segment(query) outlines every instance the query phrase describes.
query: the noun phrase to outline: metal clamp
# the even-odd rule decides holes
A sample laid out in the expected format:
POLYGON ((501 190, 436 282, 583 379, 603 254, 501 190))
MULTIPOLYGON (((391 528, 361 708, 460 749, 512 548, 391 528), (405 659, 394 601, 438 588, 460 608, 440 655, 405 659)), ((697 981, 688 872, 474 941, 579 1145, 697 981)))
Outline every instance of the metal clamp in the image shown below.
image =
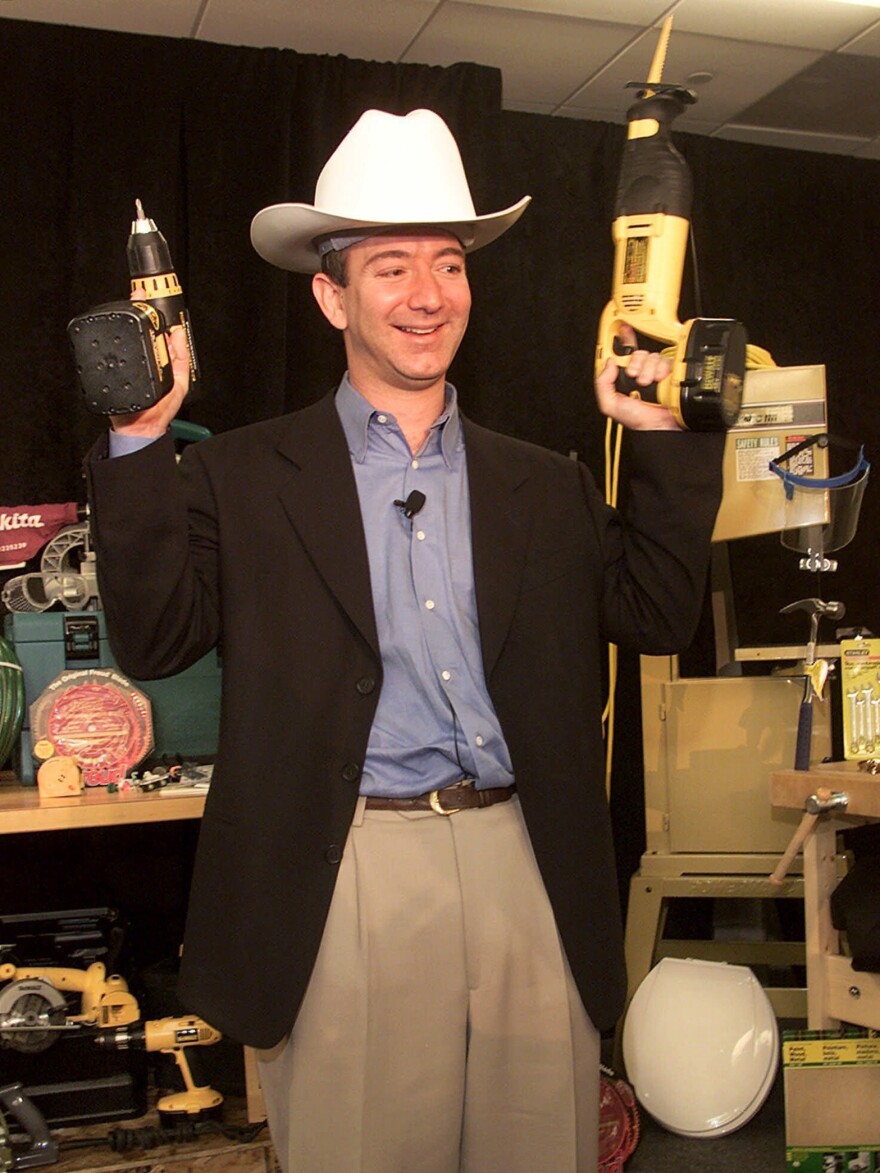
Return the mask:
POLYGON ((834 811, 845 811, 848 806, 848 793, 844 791, 829 791, 821 787, 819 792, 809 795, 805 802, 804 809, 809 815, 818 815, 834 811))

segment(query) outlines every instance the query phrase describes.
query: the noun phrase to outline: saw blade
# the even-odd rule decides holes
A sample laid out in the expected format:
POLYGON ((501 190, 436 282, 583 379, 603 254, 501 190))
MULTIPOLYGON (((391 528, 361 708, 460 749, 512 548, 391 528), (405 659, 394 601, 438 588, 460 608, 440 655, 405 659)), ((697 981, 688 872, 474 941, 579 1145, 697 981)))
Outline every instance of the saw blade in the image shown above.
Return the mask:
POLYGON ((53 745, 57 754, 74 758, 80 769, 85 787, 120 784, 131 769, 147 756, 154 744, 150 699, 116 669, 65 669, 47 686, 30 707, 31 730, 35 742, 44 737, 53 745))
POLYGON ((0 1046, 23 1052, 42 1052, 54 1043, 59 1029, 65 1027, 67 1008, 63 995, 48 981, 38 978, 12 981, 0 991, 0 1046))

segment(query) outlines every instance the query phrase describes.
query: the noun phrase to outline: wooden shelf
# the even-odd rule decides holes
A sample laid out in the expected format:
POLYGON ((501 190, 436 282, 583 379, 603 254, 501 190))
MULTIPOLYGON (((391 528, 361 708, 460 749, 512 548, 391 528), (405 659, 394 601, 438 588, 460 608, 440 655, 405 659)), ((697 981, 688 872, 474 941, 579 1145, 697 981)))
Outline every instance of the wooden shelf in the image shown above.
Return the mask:
MULTIPOLYGON (((789 645, 768 645, 752 647, 737 647, 734 652, 734 660, 738 662, 759 661, 779 662, 798 661, 803 660, 809 651, 805 645, 789 645)), ((827 660, 839 658, 841 653, 840 644, 821 644, 816 647, 815 656, 827 660)))
POLYGON ((24 787, 7 776, 0 783, 0 834, 40 831, 47 831, 200 818, 204 810, 205 798, 203 794, 171 794, 161 791, 144 793, 136 789, 110 794, 102 787, 87 788, 79 796, 41 799, 37 787, 24 787))

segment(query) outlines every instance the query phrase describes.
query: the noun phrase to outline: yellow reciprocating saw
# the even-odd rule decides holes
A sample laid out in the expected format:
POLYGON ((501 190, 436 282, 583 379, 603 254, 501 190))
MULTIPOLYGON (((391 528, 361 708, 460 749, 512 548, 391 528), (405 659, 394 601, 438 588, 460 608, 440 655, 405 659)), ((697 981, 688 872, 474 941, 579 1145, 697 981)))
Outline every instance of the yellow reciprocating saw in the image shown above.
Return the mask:
POLYGON ((689 236, 693 185, 687 164, 670 140, 671 123, 697 97, 683 86, 663 85, 661 79, 671 28, 671 16, 664 22, 647 83, 635 83, 640 94, 627 113, 628 129, 616 199, 612 233, 615 244, 612 295, 600 319, 596 359, 597 374, 611 356, 622 368, 617 387, 669 409, 683 428, 699 431, 721 431, 735 422, 741 402, 746 360, 747 336, 742 324, 732 319, 694 318, 682 324, 677 318, 684 260, 689 236), (652 388, 639 388, 622 373, 629 359, 618 339, 621 324, 629 325, 638 335, 675 349, 671 374, 652 388))

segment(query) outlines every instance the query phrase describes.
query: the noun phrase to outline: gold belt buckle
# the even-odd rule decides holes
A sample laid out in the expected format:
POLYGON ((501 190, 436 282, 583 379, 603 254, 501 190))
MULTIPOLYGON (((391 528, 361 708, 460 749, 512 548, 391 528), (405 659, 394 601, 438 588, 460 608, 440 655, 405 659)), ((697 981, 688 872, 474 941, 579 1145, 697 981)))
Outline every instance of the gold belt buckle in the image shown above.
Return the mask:
MULTIPOLYGON (((429 804, 432 810, 436 813, 445 816, 450 816, 465 808, 461 807, 456 807, 444 808, 441 804, 439 798, 440 790, 434 790, 429 793, 429 804)), ((456 785, 461 785, 457 783, 450 787, 446 787, 442 789, 454 789, 456 785)))

